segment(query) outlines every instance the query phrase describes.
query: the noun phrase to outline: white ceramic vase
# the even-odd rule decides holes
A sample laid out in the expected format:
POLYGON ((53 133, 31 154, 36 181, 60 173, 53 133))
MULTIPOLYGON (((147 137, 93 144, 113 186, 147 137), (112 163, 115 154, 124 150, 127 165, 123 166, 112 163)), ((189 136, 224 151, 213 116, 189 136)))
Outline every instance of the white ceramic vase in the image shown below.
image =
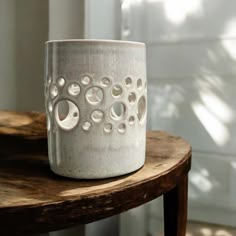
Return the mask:
POLYGON ((50 165, 53 172, 63 176, 86 179, 113 177, 129 173, 141 168, 144 164, 145 160, 146 132, 147 94, 145 45, 142 43, 119 41, 93 40, 58 40, 46 42, 45 81, 45 95, 48 129, 48 148, 50 165))

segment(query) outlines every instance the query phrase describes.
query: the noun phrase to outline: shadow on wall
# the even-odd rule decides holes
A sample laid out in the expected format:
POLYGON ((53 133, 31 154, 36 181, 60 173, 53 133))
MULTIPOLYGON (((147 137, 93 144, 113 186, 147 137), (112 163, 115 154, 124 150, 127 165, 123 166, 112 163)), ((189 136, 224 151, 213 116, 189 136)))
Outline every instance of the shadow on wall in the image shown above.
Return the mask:
POLYGON ((236 124, 236 105, 234 102, 234 90, 231 88, 236 86, 235 78, 236 70, 235 64, 236 56, 236 18, 233 10, 234 2, 226 5, 224 1, 217 1, 217 5, 214 1, 196 0, 191 1, 183 0, 149 0, 145 1, 139 0, 125 1, 131 3, 125 5, 130 17, 133 21, 138 17, 131 10, 145 6, 142 14, 140 14, 142 19, 148 26, 144 29, 139 29, 135 28, 124 37, 130 38, 135 37, 147 42, 147 53, 149 88, 149 103, 148 126, 152 129, 159 127, 181 134, 188 139, 192 143, 195 150, 207 150, 221 153, 223 148, 227 148, 227 154, 235 154, 234 146, 236 145, 236 141, 233 134, 236 124), (203 144, 206 139, 212 149, 203 144), (196 131, 196 135, 188 134, 196 131), (155 121, 158 116, 159 124, 155 121), (144 30, 147 34, 142 34, 144 30), (155 25, 153 22, 159 22, 155 25))
POLYGON ((141 4, 145 4, 146 7, 142 16, 147 22, 147 29, 152 29, 145 37, 140 39, 147 42, 147 52, 149 91, 149 104, 148 125, 150 129, 160 128, 169 130, 182 135, 188 139, 192 143, 195 150, 206 150, 221 153, 223 148, 227 148, 227 154, 235 154, 236 139, 233 134, 236 128, 236 105, 234 102, 234 94, 236 67, 235 69, 236 53, 236 18, 234 13, 230 4, 226 5, 222 0, 213 5, 211 1, 197 0, 191 1, 183 0, 179 0, 177 5, 177 1, 171 0, 162 1, 150 0, 146 2, 140 0, 138 1, 131 1, 136 8, 141 4), (159 12, 159 22, 156 18, 158 14, 149 14, 153 11, 159 12), (204 145, 205 139, 212 150, 204 145), (157 116, 159 118, 158 125, 156 121, 157 116), (157 26, 152 22, 158 22, 157 26), (209 19, 206 25, 206 18, 209 19), (191 131, 197 134, 192 135, 191 131), (224 7, 224 11, 220 10, 224 7), (170 33, 174 31, 174 35, 170 33))
MULTIPOLYGON (((140 40, 147 42, 148 88, 148 128, 165 130, 181 136, 188 140, 193 145, 193 163, 189 181, 189 194, 191 205, 199 209, 228 209, 232 214, 236 211, 235 188, 235 182, 236 170, 235 166, 236 128, 236 111, 235 92, 236 82, 235 78, 236 72, 236 18, 233 9, 236 3, 232 1, 226 5, 224 1, 215 1, 197 0, 192 1, 178 0, 179 6, 177 6, 174 0, 159 1, 153 0, 148 0, 143 19, 147 25, 143 32, 130 32, 129 37, 136 37, 140 40), (171 4, 176 5, 171 11, 171 4)), ((208 231, 210 235, 232 235, 219 230, 220 231, 208 231)), ((207 230, 190 234, 188 236, 206 235, 207 230)), ((235 225, 228 215, 226 222, 235 225)), ((144 4, 144 1, 136 1, 136 8, 140 4, 144 4)), ((211 220, 219 221, 220 217, 211 220)))
MULTIPOLYGON (((217 47, 207 48, 205 54, 195 60, 199 59, 198 63, 199 67, 193 75, 185 78, 154 78, 148 81, 148 125, 149 129, 163 129, 182 136, 186 138, 193 146, 193 163, 189 181, 189 196, 192 202, 198 202, 201 198, 201 204, 207 206, 224 207, 232 210, 232 206, 236 204, 232 191, 234 184, 230 182, 236 172, 233 163, 235 163, 235 154, 236 138, 235 134, 236 128, 236 112, 235 93, 236 82, 233 70, 229 68, 230 74, 220 75, 219 66, 220 65, 232 67, 235 61, 224 47, 218 44, 217 47), (208 150, 206 159, 205 153, 201 154, 201 150, 208 150), (207 61, 210 66, 205 67, 204 62, 207 61), (214 201, 211 200, 214 196, 214 201)), ((189 45, 187 49, 191 55, 192 45, 189 45)), ((181 55, 175 55, 175 57, 181 57, 181 55)))
POLYGON ((172 81, 164 80, 149 81, 148 90, 148 99, 149 103, 148 110, 148 127, 151 129, 165 129, 176 133, 181 134, 191 142, 195 150, 199 150, 212 148, 212 152, 222 152, 222 147, 227 148, 227 152, 233 155, 236 144, 236 139, 234 135, 236 127, 236 105, 234 102, 234 89, 236 85, 236 81, 234 78, 226 76, 222 77, 216 75, 204 72, 205 75, 195 75, 193 79, 191 78, 181 80, 177 79, 172 81), (206 139, 208 143, 204 143, 206 139))

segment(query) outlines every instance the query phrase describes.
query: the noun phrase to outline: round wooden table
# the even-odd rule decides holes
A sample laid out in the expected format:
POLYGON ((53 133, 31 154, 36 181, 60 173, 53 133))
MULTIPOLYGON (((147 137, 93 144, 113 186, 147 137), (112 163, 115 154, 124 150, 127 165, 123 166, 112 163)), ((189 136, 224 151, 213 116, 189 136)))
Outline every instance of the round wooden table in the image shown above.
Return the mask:
MULTIPOLYGON (((51 172, 48 164, 46 138, 46 132, 43 131, 41 136, 38 134, 27 137, 16 132, 6 132, 7 128, 12 128, 15 124, 7 126, 1 131, 1 118, 0 121, 0 231, 0 235, 10 235, 13 233, 23 234, 32 233, 40 233, 63 229, 79 224, 84 224, 96 221, 128 210, 143 204, 164 194, 164 210, 165 236, 185 236, 187 213, 187 178, 191 163, 191 148, 189 144, 180 137, 173 136, 165 132, 159 131, 151 131, 147 132, 147 141, 146 162, 143 168, 131 174, 119 177, 100 180, 75 180, 58 176, 51 172)), ((44 127, 44 118, 37 121, 44 127)), ((25 124, 24 130, 26 128, 33 124, 25 124)))

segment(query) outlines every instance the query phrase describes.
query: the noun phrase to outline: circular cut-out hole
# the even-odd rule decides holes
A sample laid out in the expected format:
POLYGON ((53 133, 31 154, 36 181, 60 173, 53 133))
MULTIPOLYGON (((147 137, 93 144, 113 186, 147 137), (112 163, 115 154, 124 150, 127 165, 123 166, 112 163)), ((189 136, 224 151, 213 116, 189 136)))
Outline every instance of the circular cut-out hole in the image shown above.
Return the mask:
POLYGON ((106 123, 104 126, 104 131, 107 133, 111 133, 113 129, 113 127, 111 123, 106 123))
POLYGON ((88 85, 90 83, 91 79, 89 76, 85 76, 81 78, 81 83, 84 85, 88 85))
POLYGON ((89 101, 87 102, 93 105, 95 105, 99 103, 103 100, 103 92, 101 88, 94 86, 95 87, 90 87, 87 91, 85 96, 87 101, 89 101))
POLYGON ((68 88, 68 92, 71 96, 75 96, 79 95, 80 91, 80 87, 78 83, 73 83, 69 85, 68 88))
POLYGON ((55 107, 55 118, 57 122, 57 123, 62 129, 66 130, 70 130, 74 128, 77 124, 79 121, 79 110, 77 106, 72 102, 68 100, 62 100, 58 102, 55 107))
POLYGON ((129 123, 129 125, 133 125, 135 121, 135 117, 134 116, 130 116, 128 121, 129 123))
POLYGON ((73 117, 78 117, 78 112, 74 112, 73 115, 73 117))
POLYGON ((101 82, 102 86, 106 87, 110 86, 111 82, 111 80, 109 78, 105 77, 101 79, 103 80, 101 82))
POLYGON ((67 100, 63 100, 61 101, 57 104, 57 108, 56 108, 58 112, 58 117, 60 121, 61 121, 65 120, 68 115, 69 111, 69 104, 67 100))
POLYGON ((48 84, 51 84, 52 80, 52 77, 50 75, 48 78, 48 84))
POLYGON ((123 123, 119 125, 118 128, 118 132, 121 133, 125 133, 126 129, 126 125, 123 123))
POLYGON ((48 111, 51 112, 53 111, 53 106, 51 102, 48 102, 48 111))
POLYGON ((143 96, 139 99, 138 104, 137 115, 140 122, 142 122, 144 120, 146 112, 146 98, 143 96))
POLYGON ((142 88, 142 81, 143 80, 139 79, 137 81, 137 88, 140 89, 142 88))
POLYGON ((63 87, 65 84, 65 79, 62 77, 57 80, 57 84, 61 87, 63 87))
POLYGON ((125 80, 126 87, 127 86, 131 86, 132 82, 132 79, 129 77, 128 76, 125 80))
POLYGON ((115 97, 120 97, 121 96, 123 91, 121 86, 119 85, 115 85, 112 89, 112 95, 115 97))
POLYGON ((104 116, 104 113, 103 112, 99 110, 94 110, 96 111, 93 111, 91 115, 91 119, 96 123, 100 123, 102 120, 104 116))
POLYGON ((128 101, 132 104, 134 104, 136 100, 136 94, 133 92, 131 92, 128 97, 128 101))
POLYGON ((58 89, 56 85, 51 85, 50 88, 50 95, 53 100, 58 94, 58 89))
POLYGON ((121 102, 115 102, 112 106, 110 110, 110 115, 113 120, 119 120, 124 119, 126 112, 126 106, 121 102))
POLYGON ((84 131, 89 131, 92 125, 90 122, 86 121, 86 123, 85 121, 82 127, 84 131))

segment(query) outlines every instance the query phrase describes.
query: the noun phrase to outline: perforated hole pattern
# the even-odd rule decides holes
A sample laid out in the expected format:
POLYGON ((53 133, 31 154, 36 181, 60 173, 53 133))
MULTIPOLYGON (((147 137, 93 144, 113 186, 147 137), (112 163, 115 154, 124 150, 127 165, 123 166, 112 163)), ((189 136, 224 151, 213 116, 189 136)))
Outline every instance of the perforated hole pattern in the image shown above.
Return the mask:
MULTIPOLYGON (((68 131, 75 128, 79 123, 80 117, 86 116, 86 114, 80 114, 80 110, 76 102, 72 102, 73 98, 81 99, 81 93, 84 93, 85 97, 84 97, 89 106, 91 105, 90 121, 86 121, 81 124, 82 130, 86 132, 90 131, 93 127, 92 123, 99 125, 101 124, 105 133, 110 134, 115 128, 121 134, 125 134, 129 128, 130 130, 137 123, 143 124, 146 117, 146 82, 139 78, 136 80, 130 77, 125 77, 123 86, 119 84, 113 84, 113 79, 106 76, 100 79, 100 83, 101 87, 93 84, 94 79, 87 75, 80 78, 80 81, 76 82, 77 81, 71 82, 67 81, 65 77, 60 77, 52 80, 51 76, 48 77, 49 94, 47 106, 49 113, 54 114, 54 117, 57 124, 61 129, 68 131), (99 105, 104 101, 104 97, 109 95, 109 90, 112 98, 112 104, 107 114, 99 105), (63 96, 63 98, 59 97, 65 88, 68 99, 63 96), (130 113, 129 107, 134 106, 136 113, 130 113), (136 94, 136 90, 137 88, 140 92, 136 94), (125 124, 126 118, 128 126, 125 124), (56 81, 56 83, 52 83, 52 81, 56 81), (133 92, 129 90, 134 89, 133 92), (137 95, 141 93, 141 95, 137 95)), ((48 130, 52 130, 52 125, 49 119, 48 124, 48 130)))

